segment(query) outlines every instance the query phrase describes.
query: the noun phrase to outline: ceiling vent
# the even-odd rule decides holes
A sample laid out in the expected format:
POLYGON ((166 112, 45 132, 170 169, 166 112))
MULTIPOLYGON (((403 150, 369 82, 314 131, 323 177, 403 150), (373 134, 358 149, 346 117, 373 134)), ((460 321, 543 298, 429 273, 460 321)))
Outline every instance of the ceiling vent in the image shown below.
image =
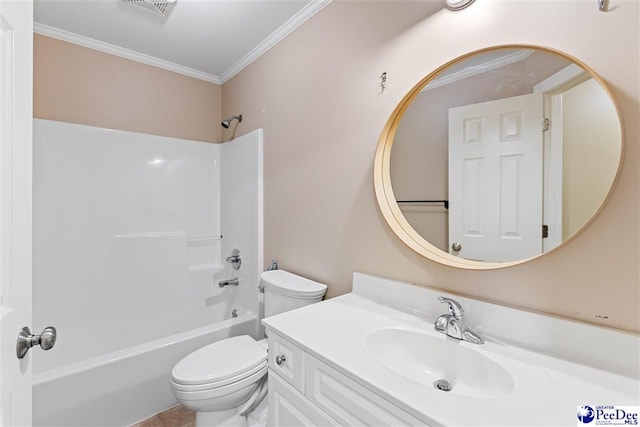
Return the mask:
POLYGON ((122 0, 126 3, 136 6, 164 17, 168 16, 168 15, 174 6, 177 0, 122 0))

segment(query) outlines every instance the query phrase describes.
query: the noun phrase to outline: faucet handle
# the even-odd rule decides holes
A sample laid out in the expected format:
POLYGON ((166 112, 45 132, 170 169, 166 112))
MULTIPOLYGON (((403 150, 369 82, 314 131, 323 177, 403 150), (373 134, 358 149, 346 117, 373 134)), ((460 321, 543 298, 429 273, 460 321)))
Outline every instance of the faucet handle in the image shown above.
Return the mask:
POLYGON ((459 319, 461 318, 464 312, 464 311, 461 305, 456 301, 450 298, 440 296, 438 299, 439 302, 448 304, 448 307, 449 313, 459 319))

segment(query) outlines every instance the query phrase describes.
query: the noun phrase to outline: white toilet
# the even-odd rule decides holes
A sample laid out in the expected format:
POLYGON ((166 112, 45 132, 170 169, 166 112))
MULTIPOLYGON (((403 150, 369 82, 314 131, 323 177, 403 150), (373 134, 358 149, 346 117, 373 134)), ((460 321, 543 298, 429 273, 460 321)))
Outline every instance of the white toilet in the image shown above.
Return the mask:
MULTIPOLYGON (((171 374, 171 385, 173 393, 177 400, 185 406, 196 411, 196 426, 246 426, 244 414, 252 410, 266 394, 267 352, 266 339, 257 341, 247 335, 242 335, 225 339, 206 346, 186 356, 175 365, 171 374)), ((264 288, 264 306, 265 318, 270 316, 321 301, 326 291, 327 286, 282 270, 275 270, 262 273, 260 282, 264 288)))

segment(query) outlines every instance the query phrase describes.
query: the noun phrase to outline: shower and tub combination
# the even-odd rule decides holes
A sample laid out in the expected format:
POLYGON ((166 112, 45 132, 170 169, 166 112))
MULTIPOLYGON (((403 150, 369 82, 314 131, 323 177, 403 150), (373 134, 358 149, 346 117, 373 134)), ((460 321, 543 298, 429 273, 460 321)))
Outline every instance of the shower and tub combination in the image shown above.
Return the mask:
POLYGON ((175 362, 202 346, 236 335, 260 336, 259 275, 263 265, 262 242, 262 130, 258 130, 222 145, 36 119, 34 123, 34 274, 33 298, 34 326, 54 324, 58 332, 57 346, 48 352, 33 352, 33 425, 129 425, 176 403, 168 379, 175 362), (226 260, 237 247, 241 251, 241 268, 237 270, 226 260), (237 278, 239 285, 219 287, 219 283, 237 278))

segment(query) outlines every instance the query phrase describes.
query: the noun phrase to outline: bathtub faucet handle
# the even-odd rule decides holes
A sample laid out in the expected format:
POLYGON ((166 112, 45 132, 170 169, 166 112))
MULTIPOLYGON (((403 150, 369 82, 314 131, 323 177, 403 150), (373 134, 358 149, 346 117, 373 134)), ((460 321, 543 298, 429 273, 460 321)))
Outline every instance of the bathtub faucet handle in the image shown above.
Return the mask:
POLYGON ((236 248, 232 250, 231 256, 230 256, 226 258, 226 261, 232 265, 232 266, 235 270, 239 270, 241 266, 241 261, 240 250, 236 248))

